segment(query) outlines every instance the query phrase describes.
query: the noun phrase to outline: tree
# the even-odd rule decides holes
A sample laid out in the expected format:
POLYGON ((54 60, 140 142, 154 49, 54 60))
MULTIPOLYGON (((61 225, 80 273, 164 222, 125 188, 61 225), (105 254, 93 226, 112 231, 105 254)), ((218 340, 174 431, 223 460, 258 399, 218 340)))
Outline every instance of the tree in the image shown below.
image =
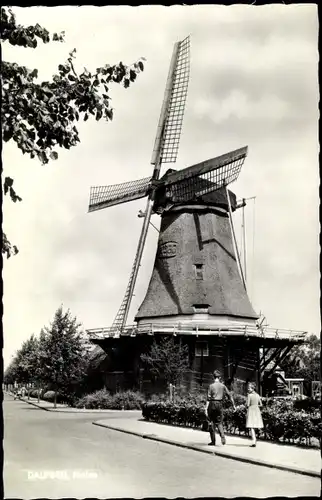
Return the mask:
MULTIPOLYGON (((294 346, 281 362, 278 363, 280 367, 285 373, 286 378, 304 378, 304 382, 305 392, 310 393, 311 389, 311 382, 316 381, 321 381, 321 366, 320 362, 321 356, 321 339, 314 335, 309 335, 304 344, 299 344, 294 346)), ((271 387, 273 388, 276 383, 272 378, 271 382, 267 381, 268 384, 272 383, 271 387)), ((270 350, 266 353, 267 358, 272 354, 274 350, 270 350)))
MULTIPOLYGON (((37 372, 38 346, 38 339, 34 335, 30 335, 32 336, 23 343, 21 348, 18 352, 17 357, 17 375, 18 381, 27 384, 29 384, 35 381, 35 376, 37 372)), ((28 392, 28 398, 29 396, 29 390, 28 392)))
POLYGON ((314 335, 310 335, 307 339, 305 344, 296 346, 289 353, 281 364, 281 368, 284 370, 287 377, 297 377, 304 378, 306 382, 318 381, 321 380, 321 366, 320 362, 321 354, 321 339, 314 335))
POLYGON ((16 357, 14 357, 5 371, 3 380, 6 385, 14 385, 14 384, 17 380, 17 364, 16 357))
POLYGON ((182 344, 180 340, 177 344, 173 336, 169 338, 161 338, 160 341, 154 340, 151 346, 149 353, 145 353, 140 356, 142 362, 148 366, 151 372, 155 377, 164 378, 169 385, 171 383, 175 385, 180 381, 184 373, 186 373, 189 369, 189 360, 188 347, 182 344))
POLYGON ((46 359, 46 331, 42 328, 39 335, 38 342, 37 357, 35 365, 34 380, 37 386, 37 392, 38 402, 39 404, 41 387, 45 377, 44 374, 45 368, 43 360, 46 359))
POLYGON ((59 307, 56 312, 53 321, 49 327, 44 329, 45 333, 41 342, 40 355, 40 368, 42 380, 52 386, 55 392, 54 406, 56 407, 57 397, 57 392, 65 393, 74 391, 75 385, 83 378, 87 365, 87 357, 86 352, 83 346, 83 340, 81 326, 77 321, 76 317, 72 317, 70 311, 63 312, 63 308, 59 307))
POLYGON ((15 382, 19 383, 28 384, 35 380, 35 374, 37 369, 38 349, 38 339, 32 334, 31 337, 25 341, 23 343, 20 349, 17 351, 15 356, 6 371, 4 375, 4 380, 6 384, 14 384, 15 382))
MULTIPOLYGON (((85 121, 92 115, 98 121, 102 119, 109 121, 113 119, 113 110, 109 93, 109 84, 121 84, 127 89, 136 79, 138 74, 144 69, 143 58, 128 67, 122 63, 112 65, 106 64, 91 72, 85 68, 81 74, 76 72, 74 62, 76 49, 73 49, 65 63, 58 66, 58 71, 50 81, 38 82, 38 69, 31 70, 24 66, 2 61, 1 81, 2 85, 2 129, 4 142, 14 141, 22 153, 38 159, 43 165, 58 158, 57 147, 69 149, 80 142, 77 123, 81 118, 85 121)), ((15 16, 9 8, 3 7, 1 11, 1 40, 12 45, 36 49, 39 41, 46 43, 64 41, 64 32, 51 34, 43 27, 38 24, 27 27, 17 24, 15 16)), ((5 177, 3 185, 4 195, 8 194, 13 202, 22 201, 22 198, 14 190, 12 177, 5 177)), ((3 237, 2 252, 9 257, 18 252, 17 247, 11 244, 4 233, 3 237)))

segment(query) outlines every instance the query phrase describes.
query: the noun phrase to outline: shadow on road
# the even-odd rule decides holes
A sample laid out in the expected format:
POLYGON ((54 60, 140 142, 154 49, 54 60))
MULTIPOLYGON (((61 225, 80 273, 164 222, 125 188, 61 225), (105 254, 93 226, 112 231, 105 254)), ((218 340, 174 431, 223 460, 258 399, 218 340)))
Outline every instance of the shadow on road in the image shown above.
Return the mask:
POLYGON ((30 410, 39 411, 42 409, 32 406, 28 407, 30 406, 26 407, 23 407, 20 409, 25 410, 30 410))
POLYGON ((226 443, 225 448, 226 446, 233 447, 249 447, 252 445, 249 443, 226 443))

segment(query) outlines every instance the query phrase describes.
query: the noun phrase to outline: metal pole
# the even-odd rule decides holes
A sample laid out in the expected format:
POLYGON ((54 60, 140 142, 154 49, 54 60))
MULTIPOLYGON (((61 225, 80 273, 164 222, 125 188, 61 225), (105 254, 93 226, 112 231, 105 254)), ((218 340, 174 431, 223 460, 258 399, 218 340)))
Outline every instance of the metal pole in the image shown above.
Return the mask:
POLYGON ((205 344, 201 343, 201 370, 200 385, 202 388, 203 384, 203 345, 205 344))
POLYGON ((260 365, 260 346, 259 348, 258 346, 256 355, 257 355, 256 365, 257 373, 257 378, 259 391, 259 395, 262 396, 263 396, 262 378, 261 374, 260 365))
POLYGON ((239 269, 240 275, 242 279, 245 290, 247 291, 246 286, 246 285, 243 273, 239 256, 236 238, 232 217, 232 213, 230 200, 229 193, 227 188, 227 184, 225 184, 225 188, 227 199, 229 211, 229 218, 231 230, 233 238, 234 247, 237 263, 239 269))
MULTIPOLYGON (((246 262, 246 237, 245 218, 245 203, 242 208, 243 229, 243 248, 244 266, 244 271, 245 281, 247 282, 246 262)), ((243 201, 245 201, 244 199, 243 201)))
POLYGON ((252 258, 252 280, 251 293, 252 301, 254 298, 254 286, 255 266, 255 205, 256 197, 253 197, 253 239, 252 258))
MULTIPOLYGON (((145 213, 144 212, 140 210, 138 216, 140 218, 145 217, 145 213)), ((160 232, 158 228, 150 221, 150 225, 159 233, 160 232)))

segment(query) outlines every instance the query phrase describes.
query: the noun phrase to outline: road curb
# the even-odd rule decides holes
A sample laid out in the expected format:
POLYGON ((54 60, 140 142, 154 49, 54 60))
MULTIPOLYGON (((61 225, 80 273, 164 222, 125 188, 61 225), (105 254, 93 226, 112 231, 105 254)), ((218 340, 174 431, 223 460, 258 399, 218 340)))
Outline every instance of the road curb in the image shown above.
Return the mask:
POLYGON ((249 457, 241 457, 222 451, 215 451, 201 448, 197 446, 194 446, 168 439, 162 438, 154 434, 149 434, 123 429, 99 422, 91 422, 94 425, 107 428, 111 430, 117 431, 155 441, 162 442, 167 444, 200 452, 246 463, 266 467, 313 477, 321 477, 320 473, 311 470, 303 469, 297 467, 270 463, 263 460, 256 459, 256 460, 249 457))
POLYGON ((51 412, 69 413, 82 414, 86 413, 97 414, 107 414, 113 412, 117 413, 122 412, 139 411, 137 410, 113 410, 109 409, 103 410, 98 410, 92 409, 94 410, 87 409, 89 410, 77 409, 66 409, 69 407, 62 408, 46 407, 38 403, 19 397, 18 398, 19 400, 39 408, 40 409, 51 412))
POLYGON ((34 406, 46 411, 52 411, 48 408, 46 408, 44 407, 39 404, 33 402, 29 400, 26 400, 20 397, 18 399, 23 402, 27 403, 34 406))
POLYGON ((165 443, 179 447, 186 448, 205 453, 210 454, 215 454, 215 452, 211 450, 203 449, 175 441, 162 438, 154 434, 145 434, 134 431, 127 430, 107 425, 97 422, 92 422, 92 424, 97 426, 104 427, 109 429, 140 437, 147 439, 165 443))

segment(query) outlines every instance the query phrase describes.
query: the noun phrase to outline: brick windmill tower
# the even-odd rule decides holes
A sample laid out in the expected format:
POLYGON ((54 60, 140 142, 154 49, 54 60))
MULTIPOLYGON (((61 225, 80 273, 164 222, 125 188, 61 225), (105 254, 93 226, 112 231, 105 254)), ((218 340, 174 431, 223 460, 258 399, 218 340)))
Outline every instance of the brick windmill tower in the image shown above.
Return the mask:
POLYGON ((279 332, 262 327, 248 297, 245 281, 237 247, 232 214, 241 205, 237 203, 235 194, 227 187, 237 179, 247 154, 247 146, 178 171, 169 168, 160 179, 161 164, 176 162, 189 78, 190 41, 189 37, 175 45, 151 163, 155 166, 151 177, 111 186, 92 187, 89 208, 90 212, 147 196, 147 206, 143 214, 144 220, 132 271, 122 304, 111 327, 88 330, 91 340, 103 348, 110 358, 110 369, 106 377, 106 385, 111 388, 118 377, 118 387, 135 385, 139 376, 140 355, 154 339, 167 335, 174 335, 189 346, 191 371, 185 382, 189 386, 208 384, 214 369, 220 369, 227 381, 244 386, 248 380, 260 380, 260 375, 274 352, 274 359, 278 363, 294 344, 304 338, 302 332, 279 332), (161 223, 154 267, 145 297, 135 317, 135 325, 126 326, 129 311, 152 213, 161 215, 161 223), (269 359, 265 359, 265 351, 270 353, 269 359))

